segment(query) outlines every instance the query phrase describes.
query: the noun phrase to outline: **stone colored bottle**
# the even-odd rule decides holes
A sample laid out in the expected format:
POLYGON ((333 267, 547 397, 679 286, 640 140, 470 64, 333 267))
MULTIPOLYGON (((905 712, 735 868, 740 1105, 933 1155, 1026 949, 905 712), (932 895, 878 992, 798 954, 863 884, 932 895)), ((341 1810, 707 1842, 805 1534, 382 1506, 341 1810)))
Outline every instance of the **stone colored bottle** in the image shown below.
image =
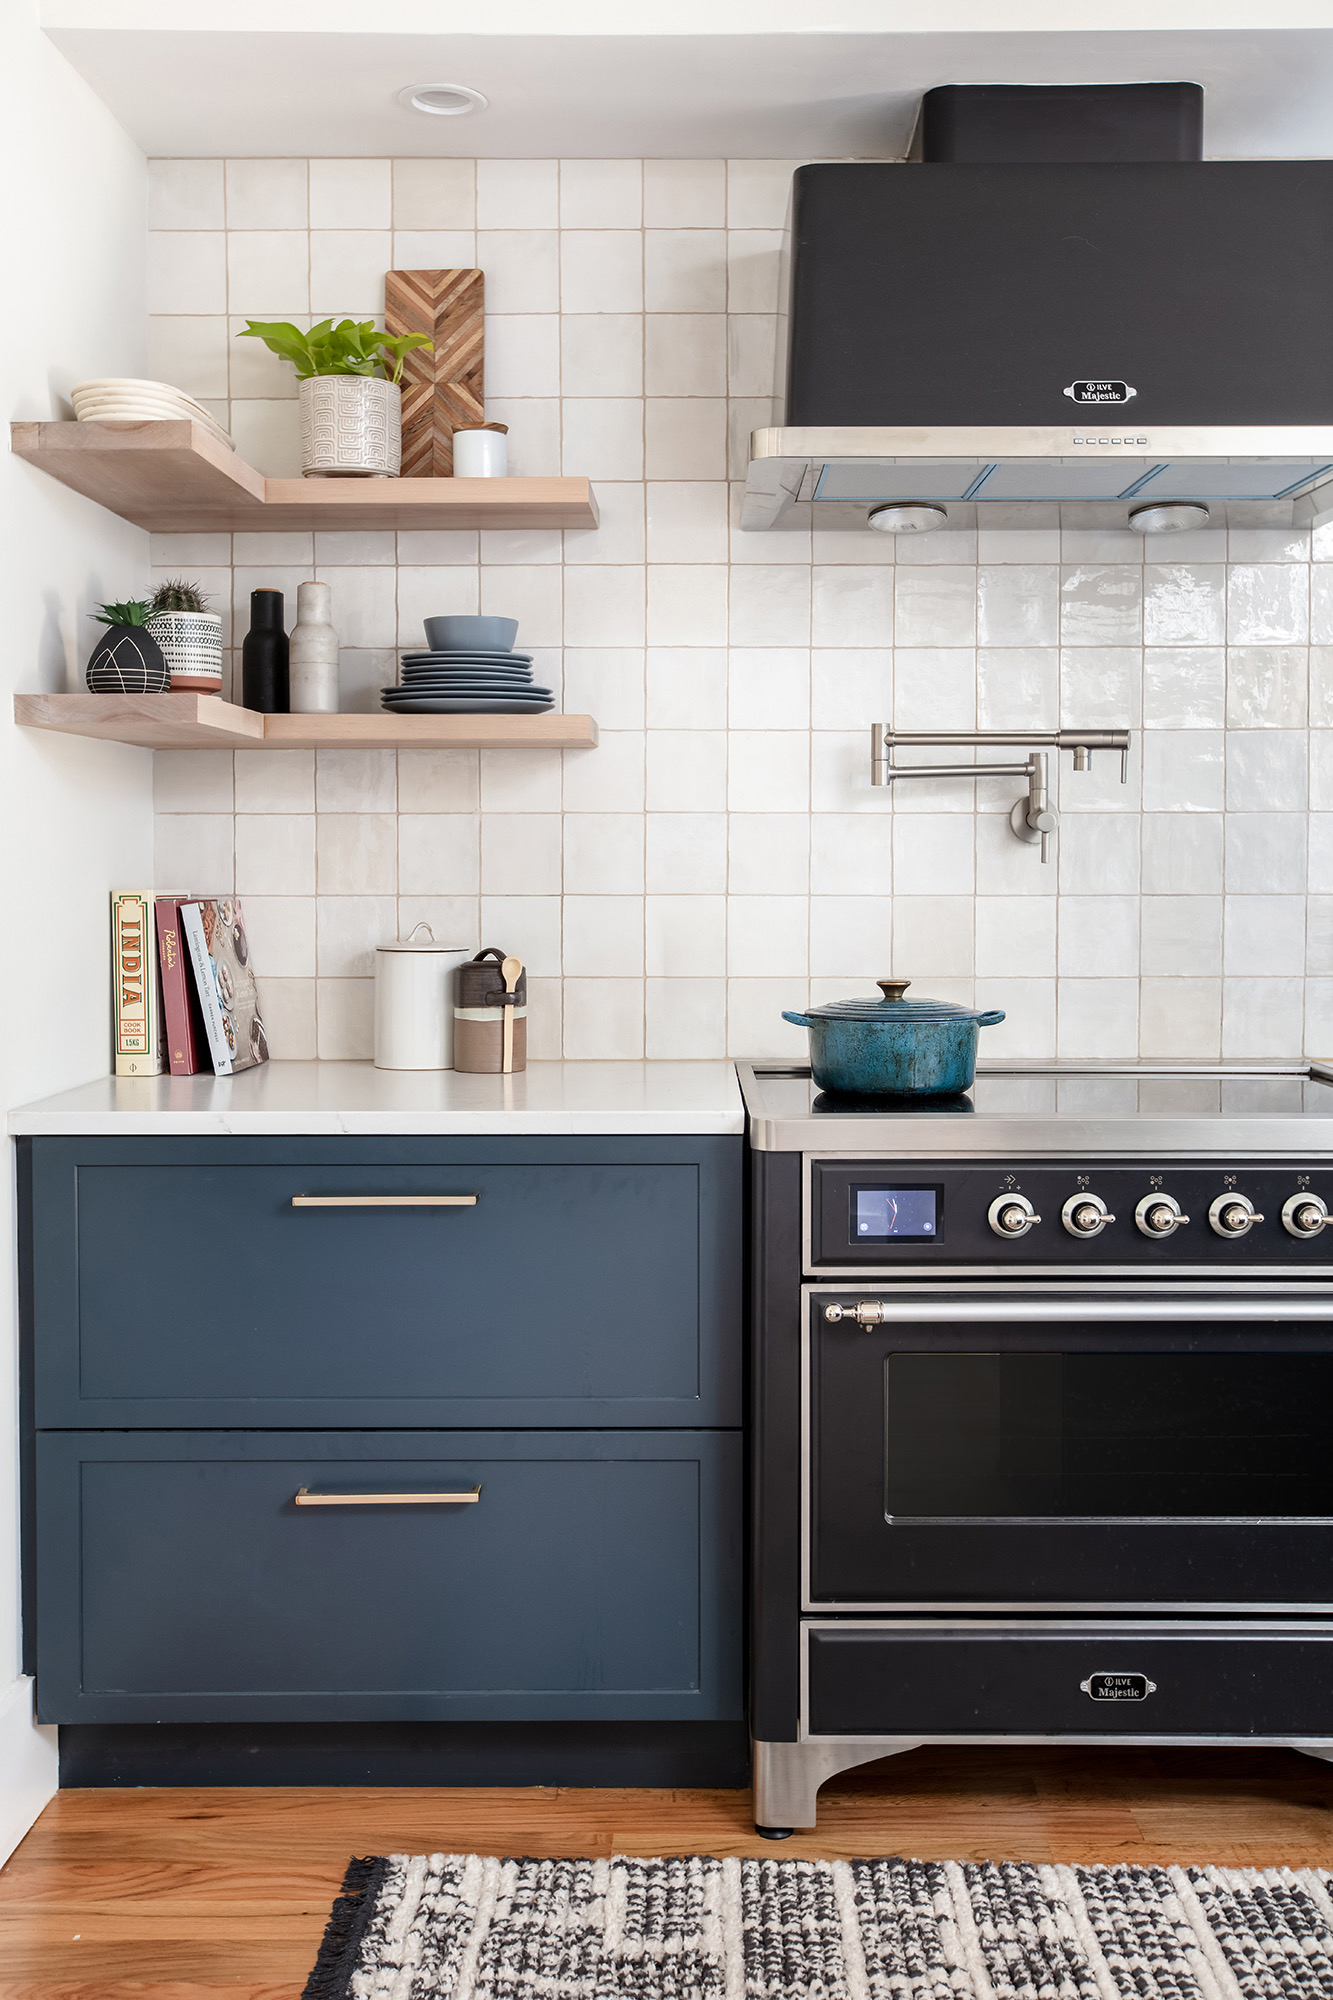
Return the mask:
POLYGON ((298 619, 289 637, 289 674, 290 704, 292 713, 337 713, 339 704, 339 640, 331 621, 331 587, 327 582, 310 581, 299 584, 297 593, 298 619))

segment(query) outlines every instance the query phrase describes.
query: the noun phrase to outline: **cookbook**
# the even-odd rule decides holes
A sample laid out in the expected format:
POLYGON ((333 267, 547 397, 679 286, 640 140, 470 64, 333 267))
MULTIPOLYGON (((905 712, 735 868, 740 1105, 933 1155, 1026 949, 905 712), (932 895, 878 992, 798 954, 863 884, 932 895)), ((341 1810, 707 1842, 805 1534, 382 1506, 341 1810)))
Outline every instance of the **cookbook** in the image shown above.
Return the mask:
POLYGON ((268 1060, 268 1045, 262 1021, 241 904, 234 896, 181 903, 179 914, 181 933, 189 952, 214 1072, 225 1076, 268 1060))

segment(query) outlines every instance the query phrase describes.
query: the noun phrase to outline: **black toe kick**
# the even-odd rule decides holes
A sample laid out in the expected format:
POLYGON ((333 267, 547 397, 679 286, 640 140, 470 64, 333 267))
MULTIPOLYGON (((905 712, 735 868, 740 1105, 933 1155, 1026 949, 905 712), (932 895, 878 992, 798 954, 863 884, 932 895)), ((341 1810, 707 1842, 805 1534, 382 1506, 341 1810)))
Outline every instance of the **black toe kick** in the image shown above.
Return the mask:
POLYGON ((196 1724, 62 1725, 59 1731, 59 1783, 65 1787, 358 1786, 449 1787, 542 1785, 743 1788, 750 1782, 749 1739, 743 1723, 389 1723, 335 1724, 196 1724))

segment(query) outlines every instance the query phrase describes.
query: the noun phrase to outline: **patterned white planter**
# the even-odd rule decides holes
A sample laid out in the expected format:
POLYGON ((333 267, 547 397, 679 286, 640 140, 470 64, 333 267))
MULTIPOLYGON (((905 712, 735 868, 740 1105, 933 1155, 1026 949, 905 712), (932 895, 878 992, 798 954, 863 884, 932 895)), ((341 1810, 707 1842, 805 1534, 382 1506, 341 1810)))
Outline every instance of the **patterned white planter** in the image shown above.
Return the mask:
POLYGON ((222 685, 222 620, 217 614, 186 612, 163 612, 148 618, 146 628, 157 642, 170 673, 172 692, 217 691, 222 685))
POLYGON ((401 460, 401 386, 384 379, 354 375, 312 377, 299 383, 303 475, 309 477, 389 477, 399 475, 401 460))

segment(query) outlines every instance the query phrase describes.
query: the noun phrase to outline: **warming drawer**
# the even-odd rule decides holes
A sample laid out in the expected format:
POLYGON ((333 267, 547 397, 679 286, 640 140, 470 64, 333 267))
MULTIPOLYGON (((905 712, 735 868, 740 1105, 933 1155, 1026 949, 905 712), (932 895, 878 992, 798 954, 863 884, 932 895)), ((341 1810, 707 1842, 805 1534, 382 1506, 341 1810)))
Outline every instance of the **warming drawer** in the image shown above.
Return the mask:
POLYGON ((1333 1737, 1333 1624, 1038 1623, 1008 1624, 846 1622, 837 1625, 810 1623, 803 1628, 805 1733, 812 1737, 1104 1737, 1241 1740, 1333 1737))

